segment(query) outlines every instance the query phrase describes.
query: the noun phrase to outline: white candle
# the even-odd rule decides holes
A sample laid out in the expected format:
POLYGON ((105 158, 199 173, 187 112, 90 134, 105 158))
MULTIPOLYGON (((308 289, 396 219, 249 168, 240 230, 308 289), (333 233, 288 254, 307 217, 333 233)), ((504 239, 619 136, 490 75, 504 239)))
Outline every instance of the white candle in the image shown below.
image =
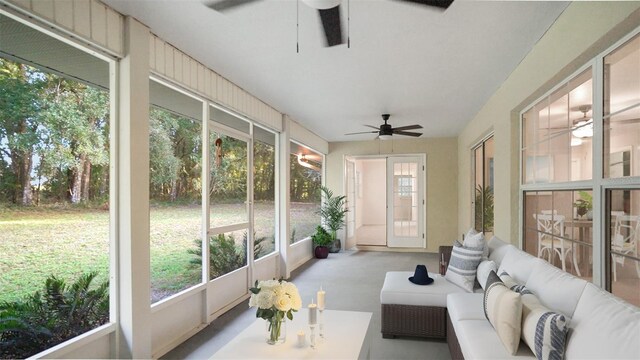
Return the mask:
POLYGON ((317 323, 317 306, 312 300, 312 303, 308 305, 309 313, 309 325, 316 325, 317 323))
POLYGON ((322 288, 322 285, 320 289, 317 293, 317 301, 318 299, 317 308, 320 310, 324 310, 325 308, 325 292, 322 288))
POLYGON ((298 346, 302 346, 301 347, 305 345, 306 341, 305 335, 304 331, 300 330, 297 334, 297 342, 298 346))

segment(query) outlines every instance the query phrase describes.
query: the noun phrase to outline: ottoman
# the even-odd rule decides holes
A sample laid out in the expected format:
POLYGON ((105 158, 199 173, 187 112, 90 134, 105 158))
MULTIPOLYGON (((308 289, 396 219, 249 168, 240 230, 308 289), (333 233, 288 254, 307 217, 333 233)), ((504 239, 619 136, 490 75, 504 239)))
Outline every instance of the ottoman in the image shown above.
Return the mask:
POLYGON ((445 339, 447 318, 446 313, 446 307, 447 295, 451 293, 465 293, 466 291, 448 281, 441 276, 430 272, 429 276, 435 280, 431 285, 415 285, 407 279, 415 274, 411 272, 387 272, 380 295, 381 307, 381 330, 383 338, 393 338, 397 336, 409 336, 445 339))

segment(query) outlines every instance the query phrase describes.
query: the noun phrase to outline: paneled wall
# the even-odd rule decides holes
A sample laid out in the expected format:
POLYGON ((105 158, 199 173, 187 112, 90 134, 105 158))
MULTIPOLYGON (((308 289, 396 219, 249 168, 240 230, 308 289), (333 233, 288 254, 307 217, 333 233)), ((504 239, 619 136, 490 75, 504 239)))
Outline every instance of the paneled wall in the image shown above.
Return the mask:
POLYGON ((150 36, 150 67, 153 72, 179 84, 188 89, 257 121, 276 131, 282 131, 282 114, 233 83, 206 67, 202 64, 156 36, 150 36))
POLYGON ((75 38, 80 39, 94 47, 98 47, 114 55, 123 56, 123 16, 114 10, 95 0, 6 0, 9 4, 27 12, 32 16, 43 22, 53 25, 75 38))

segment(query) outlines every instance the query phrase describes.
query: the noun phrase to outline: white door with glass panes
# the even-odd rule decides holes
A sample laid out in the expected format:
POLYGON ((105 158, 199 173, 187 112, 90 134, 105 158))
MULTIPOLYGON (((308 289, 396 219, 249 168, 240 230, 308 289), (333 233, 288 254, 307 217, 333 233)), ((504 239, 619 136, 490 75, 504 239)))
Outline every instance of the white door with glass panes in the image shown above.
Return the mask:
POLYGON ((250 264, 247 260, 251 258, 252 243, 250 193, 250 150, 251 140, 249 136, 226 126, 211 123, 210 134, 210 172, 209 187, 210 209, 209 245, 210 257, 209 279, 212 285, 212 290, 216 295, 210 298, 210 312, 214 313, 233 303, 248 293, 250 264))
POLYGON ((424 164, 424 156, 400 156, 396 157, 388 157, 387 163, 387 247, 416 248, 426 248, 426 241, 424 231, 424 209, 425 205, 424 188, 425 175, 424 164))

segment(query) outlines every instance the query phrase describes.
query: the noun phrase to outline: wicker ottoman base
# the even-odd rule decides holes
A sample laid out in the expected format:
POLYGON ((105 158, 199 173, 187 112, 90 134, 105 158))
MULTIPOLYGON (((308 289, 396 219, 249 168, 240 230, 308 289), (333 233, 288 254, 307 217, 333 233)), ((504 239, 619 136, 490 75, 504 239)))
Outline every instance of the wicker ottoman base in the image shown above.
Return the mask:
POLYGON ((393 338, 396 336, 407 336, 433 338, 446 339, 446 321, 447 316, 445 307, 438 307, 407 305, 391 304, 382 304, 381 309, 381 330, 383 338, 393 338))

